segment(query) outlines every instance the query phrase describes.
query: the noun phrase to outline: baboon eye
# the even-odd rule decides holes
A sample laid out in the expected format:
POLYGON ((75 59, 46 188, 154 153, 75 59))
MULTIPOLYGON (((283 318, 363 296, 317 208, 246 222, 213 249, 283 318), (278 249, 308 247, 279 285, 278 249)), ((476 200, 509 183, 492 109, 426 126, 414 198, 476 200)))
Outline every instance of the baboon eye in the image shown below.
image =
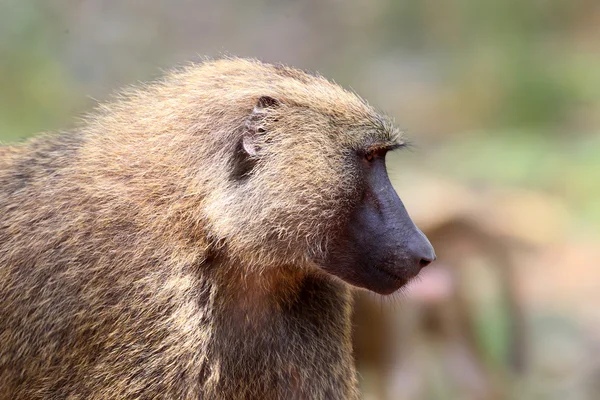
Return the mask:
POLYGON ((370 150, 369 150, 362 153, 362 157, 369 163, 373 163, 377 159, 385 157, 386 153, 387 153, 387 149, 375 148, 370 150))
POLYGON ((376 155, 374 150, 373 150, 366 152, 364 156, 365 160, 369 162, 369 163, 374 161, 376 155))

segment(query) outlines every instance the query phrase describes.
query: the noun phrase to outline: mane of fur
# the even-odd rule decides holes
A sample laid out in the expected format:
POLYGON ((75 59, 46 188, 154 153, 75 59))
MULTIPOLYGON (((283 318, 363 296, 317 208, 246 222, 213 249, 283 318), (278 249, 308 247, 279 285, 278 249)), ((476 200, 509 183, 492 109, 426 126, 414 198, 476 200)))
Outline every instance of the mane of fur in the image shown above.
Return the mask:
POLYGON ((325 251, 354 191, 355 177, 338 148, 354 149, 369 141, 398 142, 398 133, 362 99, 319 76, 251 60, 227 59, 191 66, 167 75, 159 82, 127 90, 88 116, 73 132, 43 135, 16 146, 0 148, 0 398, 180 398, 351 398, 357 395, 349 335, 350 295, 346 285, 320 272, 310 259, 325 251), (232 155, 255 104, 264 95, 282 102, 265 118, 264 152, 243 184, 231 178, 232 155))

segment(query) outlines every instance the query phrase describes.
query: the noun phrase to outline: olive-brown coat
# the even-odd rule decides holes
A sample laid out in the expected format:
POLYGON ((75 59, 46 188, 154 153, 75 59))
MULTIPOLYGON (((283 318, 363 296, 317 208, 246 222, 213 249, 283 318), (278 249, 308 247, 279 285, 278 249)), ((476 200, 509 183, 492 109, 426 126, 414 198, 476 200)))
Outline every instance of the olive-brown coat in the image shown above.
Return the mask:
POLYGON ((319 270, 311 260, 324 250, 352 201, 355 177, 339 148, 353 148, 372 141, 396 141, 398 134, 361 99, 323 78, 292 69, 249 60, 230 59, 189 66, 145 87, 128 89, 108 104, 102 105, 72 132, 43 135, 13 147, 0 147, 0 399, 63 398, 99 399, 116 398, 228 399, 277 398, 346 399, 358 396, 350 342, 351 294, 346 284, 319 270), (252 147, 252 171, 234 171, 240 144, 252 147), (248 129, 265 133, 242 141, 248 129), (277 102, 256 108, 264 98, 277 102))

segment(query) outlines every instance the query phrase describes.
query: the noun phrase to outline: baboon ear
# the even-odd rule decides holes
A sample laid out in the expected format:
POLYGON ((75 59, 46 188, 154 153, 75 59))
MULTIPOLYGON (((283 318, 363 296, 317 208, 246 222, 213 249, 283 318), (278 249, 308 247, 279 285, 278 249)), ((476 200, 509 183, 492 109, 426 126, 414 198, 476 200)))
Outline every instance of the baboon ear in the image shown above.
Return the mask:
POLYGON ((278 100, 269 96, 261 96, 257 101, 251 113, 246 120, 244 132, 242 139, 242 147, 247 154, 253 157, 259 155, 260 151, 260 137, 266 130, 265 123, 266 117, 270 109, 276 108, 281 104, 278 100))
POLYGON ((250 176, 261 154, 261 146, 265 141, 264 134, 267 130, 267 117, 270 111, 278 107, 281 103, 273 97, 265 96, 261 96, 256 102, 253 109, 247 117, 243 129, 241 137, 236 147, 232 160, 231 179, 237 182, 243 182, 250 176))
POLYGON ((258 109, 273 108, 277 108, 280 104, 279 100, 269 96, 261 96, 258 100, 256 105, 255 106, 255 111, 258 109))

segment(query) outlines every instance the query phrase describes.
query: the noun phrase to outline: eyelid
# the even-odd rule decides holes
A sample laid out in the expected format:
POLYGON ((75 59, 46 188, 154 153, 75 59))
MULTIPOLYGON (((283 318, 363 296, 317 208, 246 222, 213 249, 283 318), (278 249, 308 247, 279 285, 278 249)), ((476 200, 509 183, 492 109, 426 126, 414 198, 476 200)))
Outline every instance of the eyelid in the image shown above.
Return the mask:
POLYGON ((400 149, 408 147, 408 143, 393 143, 395 144, 391 144, 378 147, 377 146, 373 147, 372 146, 372 150, 384 152, 385 153, 396 150, 396 149, 400 149))
POLYGON ((380 156, 385 155, 388 151, 390 149, 384 148, 371 148, 366 151, 365 154, 366 155, 380 156))
POLYGON ((387 149, 383 148, 373 148, 359 152, 359 155, 368 162, 370 163, 374 161, 379 158, 383 158, 387 152, 387 149))
POLYGON ((382 145, 378 145, 380 146, 375 145, 367 148, 357 149, 356 152, 360 157, 365 158, 370 154, 380 157, 385 156, 389 152, 398 149, 408 148, 410 144, 406 143, 392 143, 394 144, 382 145))

